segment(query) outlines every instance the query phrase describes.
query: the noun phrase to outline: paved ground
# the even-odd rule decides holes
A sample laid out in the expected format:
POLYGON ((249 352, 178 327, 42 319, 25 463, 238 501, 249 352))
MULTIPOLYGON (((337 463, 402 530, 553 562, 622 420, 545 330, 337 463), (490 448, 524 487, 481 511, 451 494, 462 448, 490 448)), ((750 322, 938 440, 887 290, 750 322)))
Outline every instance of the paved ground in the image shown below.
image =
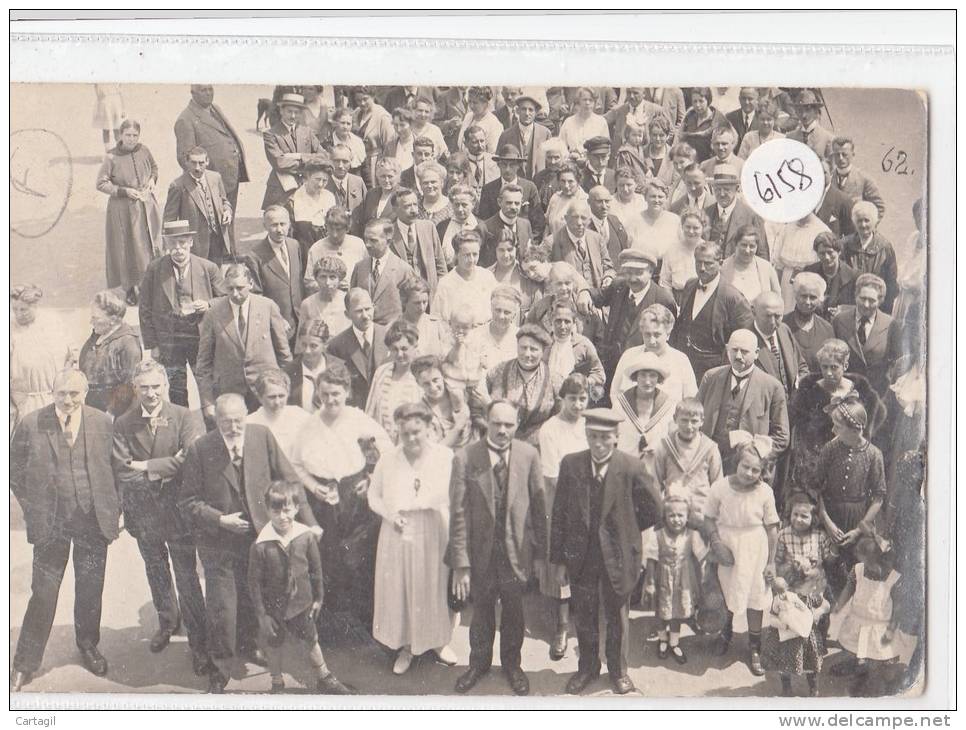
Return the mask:
MULTIPOLYGON (((10 258, 12 283, 34 282, 45 290, 44 305, 56 307, 76 326, 78 345, 87 337, 87 305, 92 294, 104 286, 104 215, 107 199, 93 187, 103 153, 99 131, 89 127, 94 101, 92 85, 48 85, 42 92, 15 83, 11 88, 12 169, 10 258)), ((201 692, 206 684, 191 673, 187 645, 181 636, 160 656, 149 654, 146 644, 157 625, 143 569, 134 541, 126 533, 110 548, 101 647, 112 666, 107 678, 94 678, 79 665, 72 634, 73 573, 69 566, 42 672, 28 687, 29 691, 126 692, 201 692)), ((902 241, 911 230, 911 202, 922 195, 926 153, 921 102, 910 92, 871 90, 825 91, 836 131, 850 132, 858 141, 857 164, 874 176, 890 208, 880 230, 892 241, 902 241), (908 154, 907 175, 882 172, 881 160, 891 146, 908 154)), ((640 612, 632 615, 631 676, 646 696, 767 696, 777 693, 777 680, 753 677, 739 657, 744 637, 737 638, 735 655, 721 659, 708 656, 706 638, 686 637, 681 644, 692 659, 685 667, 657 662, 653 644, 642 641, 654 619, 640 612)), ((325 647, 329 662, 341 678, 369 691, 387 694, 449 694, 468 657, 468 627, 466 615, 452 642, 461 664, 453 669, 423 659, 404 678, 391 675, 391 657, 377 646, 340 643, 325 647)), ((124 87, 128 115, 142 122, 142 142, 151 149, 160 166, 161 204, 166 187, 180 172, 174 160, 173 123, 189 98, 187 85, 124 87)), ((268 168, 254 124, 256 98, 270 95, 271 87, 218 87, 215 98, 244 139, 252 182, 241 187, 238 230, 243 241, 259 237, 258 213, 268 168)), ((528 600, 523 664, 530 677, 534 694, 558 694, 577 665, 573 650, 559 663, 547 658, 549 608, 535 596, 528 600)), ((11 649, 15 644, 30 591, 30 554, 14 504, 10 545, 11 649)), ((270 681, 263 671, 250 666, 252 674, 228 687, 233 691, 262 692, 270 681)), ((473 694, 508 694, 501 675, 497 671, 481 682, 473 694)), ((822 694, 836 694, 834 681, 822 677, 822 694)), ((604 678, 591 691, 610 694, 604 678)))

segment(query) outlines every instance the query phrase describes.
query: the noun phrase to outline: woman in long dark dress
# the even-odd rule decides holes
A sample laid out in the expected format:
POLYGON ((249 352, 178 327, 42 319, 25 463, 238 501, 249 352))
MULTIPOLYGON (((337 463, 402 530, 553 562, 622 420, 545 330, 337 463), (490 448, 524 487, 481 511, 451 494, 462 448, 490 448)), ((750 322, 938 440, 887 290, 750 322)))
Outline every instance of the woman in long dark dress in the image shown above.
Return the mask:
POLYGON ((121 138, 117 146, 108 153, 98 173, 96 186, 99 191, 109 196, 106 218, 106 258, 107 286, 111 288, 120 287, 127 295, 130 304, 136 303, 137 290, 147 264, 160 252, 161 211, 155 192, 158 175, 158 166, 148 148, 139 142, 141 128, 138 122, 128 119, 121 124, 121 138))

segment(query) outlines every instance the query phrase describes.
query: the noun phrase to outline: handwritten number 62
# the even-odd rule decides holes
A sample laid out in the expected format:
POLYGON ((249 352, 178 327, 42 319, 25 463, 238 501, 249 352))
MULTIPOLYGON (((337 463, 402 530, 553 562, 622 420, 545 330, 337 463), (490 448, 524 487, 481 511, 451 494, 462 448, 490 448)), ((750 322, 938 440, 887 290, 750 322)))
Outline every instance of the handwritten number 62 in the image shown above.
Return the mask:
POLYGON ((881 167, 884 172, 894 171, 897 175, 909 175, 914 173, 908 169, 908 156, 906 152, 902 150, 896 150, 893 145, 885 154, 881 161, 881 167), (893 160, 893 152, 896 153, 893 160))

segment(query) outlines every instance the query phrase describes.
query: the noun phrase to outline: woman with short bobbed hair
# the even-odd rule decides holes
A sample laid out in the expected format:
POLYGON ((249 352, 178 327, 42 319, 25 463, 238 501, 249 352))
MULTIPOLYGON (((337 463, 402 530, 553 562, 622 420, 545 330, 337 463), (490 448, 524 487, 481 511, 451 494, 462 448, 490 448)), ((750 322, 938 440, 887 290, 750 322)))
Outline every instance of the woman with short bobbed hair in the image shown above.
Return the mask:
POLYGON ((684 169, 696 161, 696 151, 687 143, 679 142, 672 145, 669 154, 672 167, 671 179, 668 183, 669 193, 669 206, 676 204, 682 197, 686 198, 688 194, 684 179, 684 169))
POLYGON ((486 387, 493 400, 502 399, 509 400, 517 405, 519 418, 518 438, 537 446, 539 429, 554 412, 556 407, 556 394, 562 381, 558 382, 548 366, 545 356, 552 344, 551 336, 539 325, 528 323, 517 329, 517 357, 499 364, 486 374, 486 387))
POLYGON ((650 178, 645 185, 644 196, 648 207, 645 211, 631 220, 627 226, 630 247, 651 253, 658 262, 662 261, 667 251, 678 242, 680 235, 680 219, 678 215, 668 210, 669 194, 667 183, 658 178, 650 178))
POLYGON ((381 518, 375 567, 373 638, 390 649, 397 651, 392 673, 402 675, 408 670, 414 657, 432 650, 444 664, 455 665, 458 659, 448 645, 452 637, 453 623, 448 604, 448 569, 444 561, 449 536, 450 486, 453 451, 430 438, 432 415, 424 403, 401 404, 394 411, 395 430, 400 434, 400 443, 396 448, 381 456, 373 473, 367 496, 370 509, 381 518))
POLYGON ((490 320, 490 295, 497 283, 491 271, 477 265, 483 238, 477 230, 464 230, 457 234, 453 240, 455 255, 455 267, 439 279, 432 307, 434 314, 444 321, 448 321, 455 309, 464 309, 472 314, 475 326, 481 326, 490 320))
POLYGON ((293 445, 300 432, 312 417, 310 413, 296 405, 288 405, 291 388, 291 381, 287 373, 279 369, 266 369, 258 375, 253 389, 262 407, 247 416, 246 422, 264 426, 270 430, 287 458, 291 458, 293 445))
POLYGON ((866 378, 849 370, 850 348, 846 342, 833 338, 825 342, 817 351, 816 358, 819 364, 819 372, 811 373, 803 378, 789 405, 789 421, 793 426, 789 452, 791 456, 790 474, 791 488, 787 493, 797 490, 815 490, 814 480, 820 451, 834 436, 831 419, 825 409, 833 399, 845 398, 854 392, 865 407, 868 419, 865 435, 870 439, 885 421, 886 413, 881 400, 866 378))
POLYGON ((396 441, 396 423, 393 415, 398 405, 420 401, 422 392, 412 375, 409 366, 418 353, 419 333, 415 326, 400 318, 387 329, 384 340, 390 355, 390 361, 377 367, 373 375, 365 412, 383 427, 392 440, 396 441))
POLYGON ((595 89, 588 87, 580 87, 575 91, 572 111, 572 115, 566 118, 561 125, 558 136, 564 142, 571 153, 584 154, 584 143, 591 138, 599 136, 610 138, 610 133, 606 118, 594 112, 599 97, 595 89))
POLYGON ((682 306, 685 284, 697 276, 695 268, 694 253, 697 247, 704 242, 704 231, 707 225, 707 217, 701 208, 686 207, 679 215, 680 223, 680 231, 677 242, 671 245, 665 253, 662 263, 659 279, 660 285, 670 290, 678 307, 682 306))
POLYGON ((412 274, 406 278, 399 288, 403 316, 397 321, 404 321, 415 327, 418 333, 418 354, 442 357, 451 347, 451 339, 447 324, 435 315, 427 313, 430 299, 429 284, 423 279, 412 274))
POLYGON ((771 263, 766 259, 757 255, 760 243, 760 231, 755 225, 747 224, 738 229, 735 239, 735 252, 722 262, 720 269, 721 280, 737 289, 744 295, 748 302, 753 302, 763 292, 774 292, 781 295, 781 287, 777 273, 771 263))
POLYGON ((654 115, 648 123, 647 134, 647 141, 644 160, 650 175, 663 181, 666 185, 670 186, 673 180, 673 165, 670 154, 671 148, 669 142, 673 134, 673 128, 669 119, 662 112, 654 115))
POLYGON ((691 107, 686 113, 677 133, 676 142, 686 142, 696 151, 696 162, 703 162, 712 156, 711 145, 711 137, 714 130, 723 126, 731 127, 726 117, 711 104, 713 97, 711 87, 696 87, 691 90, 691 107))
POLYGON ((437 229, 447 267, 452 267, 456 259, 454 240, 458 234, 467 231, 476 231, 482 239, 483 235, 482 225, 473 212, 478 200, 477 190, 472 185, 458 184, 450 188, 448 193, 450 217, 437 224, 437 229))
POLYGON ((86 404, 108 413, 115 418, 124 413, 133 401, 134 393, 131 383, 134 371, 143 356, 139 338, 132 327, 123 321, 127 308, 126 303, 113 290, 105 290, 95 295, 92 302, 90 319, 93 331, 81 349, 78 367, 88 377, 89 387, 86 404))
POLYGON ((151 151, 139 142, 141 128, 138 122, 127 118, 121 123, 119 143, 106 156, 97 176, 96 189, 109 197, 106 218, 107 287, 123 289, 130 305, 137 304, 138 289, 148 263, 161 251, 161 209, 155 194, 159 171, 151 151))
POLYGON ((432 418, 431 424, 432 440, 454 449, 467 445, 473 436, 471 415, 465 399, 447 385, 440 358, 426 354, 415 359, 410 368, 413 375, 423 392, 422 402, 430 411, 432 418))
POLYGON ((615 182, 616 188, 611 205, 611 213, 619 218, 625 227, 634 216, 642 214, 647 205, 643 196, 638 190, 643 188, 643 179, 637 174, 633 168, 626 166, 619 166, 615 173, 615 182))
POLYGON ((855 280, 858 274, 852 267, 842 261, 843 240, 838 238, 832 232, 821 232, 814 238, 813 247, 819 262, 805 266, 804 271, 820 275, 826 283, 826 291, 823 305, 820 313, 830 320, 837 312, 839 307, 854 304, 855 294, 855 280))
POLYGON ((428 160, 416 165, 414 172, 421 192, 420 199, 419 215, 437 225, 452 216, 449 199, 442 193, 447 174, 445 168, 435 160, 428 160))
POLYGON ((759 103, 755 116, 759 129, 748 130, 742 139, 737 156, 743 159, 747 159, 752 151, 766 142, 774 139, 785 138, 784 134, 775 130, 779 112, 778 106, 771 100, 763 100, 759 103))

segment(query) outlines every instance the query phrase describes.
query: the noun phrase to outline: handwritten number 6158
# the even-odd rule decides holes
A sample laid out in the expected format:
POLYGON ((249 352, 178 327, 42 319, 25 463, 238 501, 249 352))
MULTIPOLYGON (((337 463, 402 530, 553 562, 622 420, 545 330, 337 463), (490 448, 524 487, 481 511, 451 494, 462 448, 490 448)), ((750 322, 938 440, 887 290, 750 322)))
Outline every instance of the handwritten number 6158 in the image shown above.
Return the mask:
MULTIPOLYGON (((774 174, 785 187, 784 194, 796 191, 803 191, 809 189, 815 180, 805 172, 805 163, 799 158, 785 159, 774 174), (790 182, 788 177, 792 178, 796 182, 790 182)), ((756 171, 753 175, 759 197, 767 204, 783 197, 783 193, 770 173, 760 173, 756 171), (767 180, 768 184, 763 188, 761 177, 767 180)))

